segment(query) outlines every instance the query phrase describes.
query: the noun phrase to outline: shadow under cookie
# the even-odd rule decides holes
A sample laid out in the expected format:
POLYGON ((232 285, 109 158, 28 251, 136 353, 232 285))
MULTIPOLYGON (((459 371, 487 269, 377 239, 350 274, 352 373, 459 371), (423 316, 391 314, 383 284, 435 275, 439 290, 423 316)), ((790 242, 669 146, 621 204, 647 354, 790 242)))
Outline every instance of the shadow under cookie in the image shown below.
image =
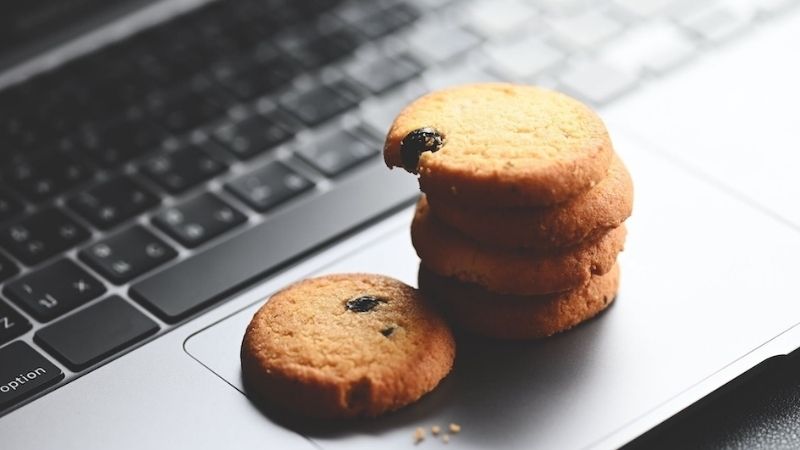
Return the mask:
POLYGON ((619 266, 615 265, 607 274, 594 276, 583 286, 569 291, 539 296, 516 296, 495 294, 473 284, 463 283, 451 278, 440 276, 420 265, 418 284, 428 299, 438 305, 449 319, 463 329, 482 336, 500 339, 529 339, 545 337, 567 330, 595 316, 609 306, 615 298, 619 285, 620 275, 619 266))

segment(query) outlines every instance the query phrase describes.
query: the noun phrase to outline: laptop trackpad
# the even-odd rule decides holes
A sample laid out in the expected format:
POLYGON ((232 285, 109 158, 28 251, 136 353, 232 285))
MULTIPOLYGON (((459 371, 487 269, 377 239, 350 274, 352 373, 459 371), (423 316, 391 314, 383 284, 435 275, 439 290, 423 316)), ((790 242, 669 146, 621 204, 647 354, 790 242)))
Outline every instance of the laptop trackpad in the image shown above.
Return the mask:
MULTIPOLYGON (((411 446, 414 427, 459 422, 464 430, 450 442, 464 448, 575 448, 590 445, 700 382, 800 321, 800 304, 796 301, 796 255, 800 253, 800 234, 679 168, 616 130, 612 130, 617 148, 635 178, 636 200, 625 252, 621 255, 622 285, 617 302, 601 316, 566 333, 545 340, 519 343, 503 343, 460 340, 455 370, 436 391, 417 404, 382 419, 337 426, 336 430, 312 432, 311 437, 324 447, 373 448, 380 446, 411 446)), ((390 274, 414 284, 418 261, 407 234, 411 211, 403 211, 405 219, 394 230, 322 272, 372 271, 390 274)), ((239 351, 242 334, 258 303, 194 335, 186 344, 187 352, 240 390, 239 351)))

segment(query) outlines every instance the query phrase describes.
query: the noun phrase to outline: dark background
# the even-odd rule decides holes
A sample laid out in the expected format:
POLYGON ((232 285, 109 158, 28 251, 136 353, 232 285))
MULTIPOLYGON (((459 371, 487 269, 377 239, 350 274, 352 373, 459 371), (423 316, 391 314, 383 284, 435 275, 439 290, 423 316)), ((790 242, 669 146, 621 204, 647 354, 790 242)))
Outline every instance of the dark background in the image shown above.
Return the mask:
POLYGON ((713 449, 717 448, 738 449, 776 448, 800 449, 800 351, 795 351, 792 355, 771 358, 649 432, 625 447, 629 449, 713 449))

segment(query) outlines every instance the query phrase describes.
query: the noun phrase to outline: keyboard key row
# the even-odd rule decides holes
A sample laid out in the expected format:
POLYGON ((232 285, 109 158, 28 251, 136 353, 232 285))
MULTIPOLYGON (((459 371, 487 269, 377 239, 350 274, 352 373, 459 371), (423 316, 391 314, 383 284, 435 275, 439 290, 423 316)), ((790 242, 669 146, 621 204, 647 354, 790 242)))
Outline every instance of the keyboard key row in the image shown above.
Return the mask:
POLYGON ((4 181, 15 190, 33 202, 41 202, 61 193, 91 178, 88 170, 85 165, 62 153, 53 153, 44 158, 29 162, 22 162, 15 164, 2 175, 4 181))
POLYGON ((271 106, 268 110, 264 110, 261 115, 256 115, 237 121, 227 123, 217 128, 213 134, 215 139, 239 159, 247 159, 285 142, 292 138, 299 129, 299 125, 285 114, 271 106))
POLYGON ((216 160, 200 147, 188 146, 170 153, 164 153, 148 160, 142 167, 142 172, 149 178, 166 191, 172 194, 180 193, 223 172, 228 167, 223 163, 216 160))
POLYGON ((278 213, 264 222, 222 243, 132 285, 129 295, 167 322, 174 323, 219 300, 244 284, 264 276, 294 258, 299 257, 338 236, 394 208, 411 201, 418 193, 417 183, 400 174, 388 174, 382 165, 375 164, 341 183, 333 189, 310 198, 302 208, 292 208, 278 213), (381 186, 381 189, 370 189, 369 186, 381 186))
POLYGON ((35 213, 16 223, 0 231, 0 245, 20 261, 27 265, 34 265, 71 248, 88 239, 90 235, 88 231, 58 209, 50 208, 35 213))
POLYGON ((99 165, 105 168, 114 168, 137 157, 158 149, 163 141, 170 135, 160 126, 143 116, 143 112, 139 111, 131 116, 127 115, 107 122, 95 122, 90 125, 84 125, 74 134, 60 140, 59 146, 63 149, 86 155, 99 165))
POLYGON ((177 206, 166 209, 155 215, 152 220, 154 224, 171 237, 188 248, 194 248, 217 236, 218 236, 243 223, 247 220, 246 216, 211 193, 204 193, 177 206))
POLYGON ((146 272, 176 257, 178 252, 138 224, 102 240, 79 252, 79 257, 99 273, 114 284, 121 285, 146 272))
POLYGON ((102 283, 73 262, 67 259, 61 259, 30 274, 24 276, 6 285, 4 289, 5 295, 25 310, 40 322, 47 322, 81 305, 102 295, 106 290, 102 283))
MULTIPOLYGON (((0 245, 15 257, 30 267, 77 245, 91 237, 89 232, 57 208, 49 208, 38 212, 0 231, 0 245)), ((69 207, 97 227, 104 230, 112 228, 158 205, 159 198, 126 174, 101 182, 66 202, 69 207)), ((258 169, 227 183, 226 188, 256 211, 264 212, 312 188, 313 182, 280 161, 272 161, 258 169)), ((169 192, 177 193, 221 173, 227 167, 197 147, 187 147, 149 160, 143 167, 143 173, 169 192)), ((375 141, 365 141, 343 130, 335 130, 303 142, 297 148, 297 153, 309 163, 328 176, 334 176, 376 155, 380 147, 375 141)), ((209 197, 203 197, 181 205, 195 216, 187 223, 170 223, 165 220, 166 211, 154 216, 155 223, 187 247, 194 247, 240 223, 245 217, 233 209, 232 217, 218 223, 208 218, 200 220, 199 209, 207 205, 209 197)), ((114 282, 121 283, 150 269, 148 264, 143 271, 130 267, 132 261, 112 261, 111 266, 97 265, 105 269, 100 271, 114 282)), ((16 273, 16 267, 0 254, 0 279, 11 277, 16 273)), ((257 122, 242 123, 242 129, 256 129, 257 122)))
POLYGON ((68 202, 69 207, 77 212, 84 218, 100 229, 106 230, 127 220, 139 214, 156 205, 160 202, 159 198, 128 176, 119 176, 100 183, 86 190, 68 202))

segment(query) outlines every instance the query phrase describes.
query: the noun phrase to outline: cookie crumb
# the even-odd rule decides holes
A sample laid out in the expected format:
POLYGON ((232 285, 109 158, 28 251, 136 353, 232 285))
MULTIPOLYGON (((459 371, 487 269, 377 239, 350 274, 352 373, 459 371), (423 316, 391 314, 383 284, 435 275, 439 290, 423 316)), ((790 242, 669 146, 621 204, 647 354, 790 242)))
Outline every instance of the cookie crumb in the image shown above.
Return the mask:
POLYGON ((438 435, 441 431, 441 427, 437 425, 435 425, 431 427, 431 433, 434 435, 438 435))
POLYGON ((450 439, 450 438, 449 434, 444 434, 442 437, 442 441, 444 444, 448 444, 450 439))
POLYGON ((419 444, 421 442, 425 439, 425 430, 421 427, 417 427, 414 434, 414 442, 415 444, 419 444))
POLYGON ((449 427, 449 431, 454 434, 458 433, 461 431, 461 427, 459 424, 455 423, 450 423, 449 427))

